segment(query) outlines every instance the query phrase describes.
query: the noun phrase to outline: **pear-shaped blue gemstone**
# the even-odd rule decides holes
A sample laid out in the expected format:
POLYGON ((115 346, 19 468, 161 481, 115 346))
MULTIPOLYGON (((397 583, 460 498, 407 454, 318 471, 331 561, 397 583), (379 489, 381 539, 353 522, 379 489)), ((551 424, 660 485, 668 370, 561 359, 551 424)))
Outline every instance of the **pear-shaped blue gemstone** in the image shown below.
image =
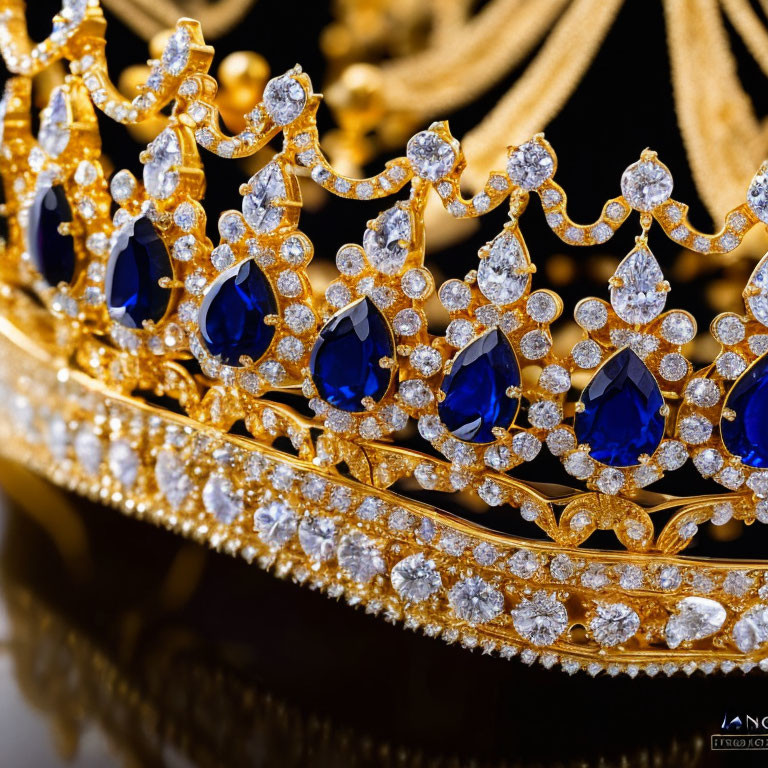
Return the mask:
POLYGON ((497 328, 489 331, 460 351, 454 360, 449 374, 445 376, 441 388, 445 396, 438 406, 439 417, 447 429, 456 437, 469 442, 488 443, 496 439, 491 430, 495 427, 506 429, 512 424, 519 405, 519 399, 509 397, 506 393, 509 387, 520 387, 520 371, 514 351, 503 333, 497 328))
POLYGON ((207 293, 200 308, 199 324, 204 343, 211 354, 218 357, 229 366, 241 366, 240 358, 245 355, 256 362, 265 354, 274 336, 274 327, 264 322, 265 316, 278 313, 275 296, 264 274, 252 259, 218 277, 207 293))
POLYGON ((310 366, 311 375, 320 397, 336 408, 349 412, 360 412, 364 410, 361 401, 368 396, 375 401, 381 400, 388 390, 392 374, 389 369, 381 367, 380 362, 383 357, 394 358, 395 352, 392 334, 385 318, 369 298, 365 297, 332 317, 322 329, 311 353, 310 366))
POLYGON ((170 300, 170 289, 159 285, 161 278, 172 278, 173 272, 167 248, 150 220, 145 216, 139 216, 126 226, 118 237, 110 255, 106 271, 105 290, 110 317, 126 327, 140 329, 145 321, 159 322, 165 314, 170 300))
POLYGON ((736 413, 734 420, 721 419, 720 425, 721 433, 725 446, 730 453, 741 458, 742 463, 752 467, 764 469, 768 466, 768 355, 764 355, 749 368, 735 384, 726 398, 725 407, 736 413))
POLYGON ((623 467, 637 465, 642 454, 652 455, 664 435, 665 419, 660 412, 664 402, 660 389, 653 375, 640 358, 629 348, 625 348, 606 361, 595 374, 582 394, 583 411, 576 413, 574 428, 578 442, 589 444, 592 458, 610 466, 623 467))
POLYGON ((61 282, 70 283, 74 276, 76 259, 72 235, 64 235, 59 232, 59 224, 72 222, 72 213, 62 185, 50 185, 41 188, 37 193, 29 213, 28 234, 28 250, 34 266, 49 286, 56 286, 61 282))

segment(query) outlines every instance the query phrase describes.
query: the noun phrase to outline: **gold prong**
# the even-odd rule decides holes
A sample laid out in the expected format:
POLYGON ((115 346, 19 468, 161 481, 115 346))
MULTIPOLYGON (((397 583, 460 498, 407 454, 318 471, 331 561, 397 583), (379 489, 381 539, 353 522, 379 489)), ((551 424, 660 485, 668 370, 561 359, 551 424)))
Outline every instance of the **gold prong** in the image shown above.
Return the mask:
POLYGON ((577 401, 574 406, 574 409, 576 413, 580 413, 584 412, 585 408, 585 404, 581 401, 577 401))
POLYGON ((522 396, 522 391, 520 387, 515 386, 511 386, 506 389, 505 393, 508 398, 513 399, 518 399, 522 396))
POLYGON ((500 427, 493 427, 491 430, 493 435, 498 439, 504 439, 508 435, 507 431, 500 427))
POLYGON ((722 418, 728 421, 734 421, 737 415, 735 411, 730 408, 724 408, 722 412, 722 418))
POLYGON ((445 400, 446 396, 445 392, 441 389, 438 389, 435 395, 436 399, 439 403, 443 402, 445 400))
POLYGON ((379 367, 386 369, 391 369, 395 367, 396 361, 392 358, 385 356, 379 359, 379 367))
POLYGON ((408 345, 398 345, 396 349, 398 355, 405 357, 407 357, 411 355, 413 351, 412 347, 408 345))
POLYGON ((167 277, 161 277, 158 281, 158 285, 163 288, 169 289, 178 288, 184 288, 184 282, 182 281, 167 277))
POLYGON ((248 183, 244 183, 239 186, 239 190, 238 190, 240 195, 243 196, 247 195, 250 191, 250 187, 248 183))
POLYGON ((743 295, 746 297, 753 297, 761 294, 761 289, 757 285, 750 283, 744 288, 743 295))
POLYGON ((238 360, 241 366, 245 368, 249 367, 253 365, 253 360, 250 356, 246 355, 241 355, 238 360))
POLYGON ((670 283, 666 280, 663 280, 656 285, 656 289, 657 291, 666 293, 670 291, 671 289, 670 283))
POLYGON ((361 403, 366 411, 370 411, 374 410, 376 406, 376 402, 371 397, 367 396, 361 399, 361 403))
POLYGON ((279 315, 273 314, 269 314, 264 316, 263 320, 266 325, 271 326, 277 326, 280 321, 279 315))
POLYGON ((142 164, 146 164, 151 160, 153 156, 151 152, 147 150, 143 150, 139 155, 139 159, 142 164))
POLYGON ((615 275, 609 279, 608 283, 610 288, 618 289, 623 287, 624 283, 623 279, 619 276, 615 275))
POLYGON ((669 405, 665 403, 659 410, 660 415, 661 415, 665 417, 669 415, 670 411, 669 405))

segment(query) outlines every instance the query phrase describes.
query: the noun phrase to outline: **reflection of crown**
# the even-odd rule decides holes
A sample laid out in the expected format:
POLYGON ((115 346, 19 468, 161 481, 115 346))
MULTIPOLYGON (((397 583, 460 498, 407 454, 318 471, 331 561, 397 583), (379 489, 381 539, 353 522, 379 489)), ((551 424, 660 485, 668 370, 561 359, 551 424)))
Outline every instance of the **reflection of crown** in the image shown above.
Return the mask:
POLYGON ((621 176, 621 195, 607 202, 598 221, 584 227, 569 220, 551 146, 540 136, 509 150, 507 170, 492 173, 474 198, 461 198, 462 152, 442 122, 411 138, 406 154, 369 179, 355 180, 336 174, 319 147, 314 115, 321 100, 299 68, 271 80, 240 134, 225 137, 218 126, 211 58, 195 21, 181 20, 140 94, 129 103, 111 86, 106 69, 103 16, 95 2, 68 1, 47 42, 31 47, 19 3, 6 3, 0 41, 12 78, 4 98, 2 162, 8 233, 3 269, 3 450, 67 486, 339 597, 462 645, 597 673, 749 669, 768 656, 768 564, 679 558, 703 522, 768 521, 768 356, 768 263, 759 265, 745 290, 746 316, 720 315, 711 328, 722 349, 713 365, 694 373, 684 353, 696 329, 688 312, 664 311, 669 287, 647 243, 654 220, 673 240, 703 254, 735 250, 751 226, 768 221, 768 172, 762 168, 720 232, 705 236, 687 223, 687 206, 671 200, 672 176, 649 150, 621 176), (583 299, 574 311, 585 336, 564 360, 553 352, 549 328, 563 310, 560 298, 548 290, 530 291, 534 269, 518 225, 532 191, 540 197, 551 230, 572 246, 604 243, 637 210, 643 232, 610 281, 610 300, 583 299), (435 286, 424 264, 423 207, 432 188, 454 217, 475 217, 509 201, 510 222, 479 254, 479 269, 442 285, 437 294, 451 318, 444 337, 429 334, 424 307, 435 286), (298 227, 300 168, 329 193, 352 199, 384 198, 411 184, 411 194, 370 221, 360 245, 342 245, 336 258, 339 275, 319 300, 306 277, 313 245, 298 227), (208 240, 202 198, 206 182, 196 145, 227 158, 253 155, 282 131, 284 148, 242 188, 242 210, 221 213, 217 247, 208 240), (126 125, 156 114, 173 101, 170 123, 142 154, 143 185, 124 170, 105 183, 94 106, 126 125), (423 491, 475 492, 486 505, 518 509, 530 538, 498 534, 388 490, 412 477, 423 491), (570 475, 591 489, 543 490, 508 474, 513 467, 536 458, 544 442, 570 475), (728 490, 684 499, 639 492, 690 457, 701 474, 728 490), (30 132, 30 76, 59 58, 69 59, 71 75, 52 94, 35 141, 30 132), (577 549, 596 530, 613 531, 626 552, 577 549), (577 403, 568 400, 572 374, 593 372, 577 403), (176 402, 178 413, 139 396, 150 392, 176 402), (421 448, 403 432, 411 417, 418 422, 421 448), (655 530, 652 513, 668 520, 655 530))

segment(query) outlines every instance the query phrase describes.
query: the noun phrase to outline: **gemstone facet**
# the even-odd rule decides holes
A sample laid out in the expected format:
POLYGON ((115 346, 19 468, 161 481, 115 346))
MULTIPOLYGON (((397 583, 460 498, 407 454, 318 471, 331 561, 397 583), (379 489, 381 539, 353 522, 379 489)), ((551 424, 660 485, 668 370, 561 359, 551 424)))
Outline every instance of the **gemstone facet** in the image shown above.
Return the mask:
POLYGON ((210 287, 200 307, 199 324, 202 337, 209 352, 231 366, 241 366, 240 358, 245 355, 255 362, 265 354, 274 336, 274 327, 266 324, 264 317, 278 313, 275 296, 264 274, 254 260, 248 260, 221 275, 210 287))
POLYGON ((72 235, 62 235, 59 231, 59 224, 72 222, 72 212, 61 185, 45 186, 39 190, 29 212, 28 235, 27 247, 34 266, 49 286, 55 286, 62 282, 70 283, 74 276, 76 260, 72 235))
POLYGON ((720 425, 723 442, 730 453, 739 457, 743 463, 750 467, 761 468, 768 468, 768 354, 758 359, 742 376, 735 384, 726 398, 725 408, 736 413, 732 420, 722 418, 720 425))
POLYGON ((576 414, 574 428, 579 443, 590 445, 590 456, 606 465, 624 467, 637 465, 642 454, 652 455, 663 437, 665 420, 660 411, 664 403, 659 387, 652 373, 631 349, 625 348, 605 362, 592 378, 581 397, 583 409, 576 414))
POLYGON ((679 647, 683 642, 699 640, 712 635, 721 628, 726 618, 726 609, 718 602, 707 598, 695 597, 688 597, 679 601, 675 607, 675 612, 669 619, 665 628, 665 636, 668 646, 673 649, 679 647))
POLYGON ((408 253, 412 230, 409 212, 395 206, 382 213, 376 220, 373 227, 369 227, 364 234, 363 243, 364 249, 368 259, 372 266, 382 273, 391 275, 395 274, 403 267, 408 253))
POLYGON ((624 172, 621 179, 622 194, 633 208, 640 211, 650 211, 668 199, 672 193, 673 181, 671 174, 666 166, 653 157, 649 159, 642 159, 628 167, 624 172))
POLYGON ((163 278, 172 279, 173 273, 170 258, 167 248, 149 218, 142 215, 133 220, 120 232, 110 255, 105 278, 105 289, 110 317, 128 328, 141 329, 145 321, 158 322, 163 318, 168 307, 170 290, 160 286, 159 281, 163 278))
POLYGON ((617 315, 626 322, 633 325, 646 323, 656 318, 662 311, 665 305, 667 291, 663 289, 664 277, 659 264, 649 249, 641 246, 634 249, 619 265, 614 276, 617 284, 611 287, 611 303, 617 315))
POLYGON ((322 329, 311 353, 310 370, 315 385, 321 398, 340 410, 351 412, 360 412, 364 410, 361 400, 369 397, 375 401, 381 400, 388 390, 392 374, 389 369, 380 366, 381 358, 393 358, 395 354, 392 334, 384 317, 369 298, 365 297, 331 318, 322 329))
POLYGON ((507 396, 507 389, 520 386, 520 371, 512 346, 501 330, 495 327, 460 351, 454 360, 449 374, 445 376, 441 388, 446 397, 438 406, 439 418, 453 435, 463 440, 479 443, 489 443, 495 440, 492 430, 495 426, 506 430, 511 425, 519 405, 519 398, 507 396))
POLYGON ((520 240, 516 235, 510 232, 503 232, 492 241, 488 255, 480 261, 477 278, 478 286, 483 295, 493 303, 499 305, 506 305, 517 301, 523 294, 530 280, 530 273, 527 269, 528 259, 520 240))

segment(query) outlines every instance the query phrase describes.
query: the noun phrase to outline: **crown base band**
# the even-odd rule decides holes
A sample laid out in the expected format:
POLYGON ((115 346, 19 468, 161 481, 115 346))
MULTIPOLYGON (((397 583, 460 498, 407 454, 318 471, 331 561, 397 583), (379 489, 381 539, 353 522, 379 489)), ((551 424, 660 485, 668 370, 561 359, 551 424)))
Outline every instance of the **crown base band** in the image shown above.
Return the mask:
MULTIPOLYGON (((60 486, 232 556, 238 556, 274 573, 376 614, 451 643, 575 672, 620 674, 730 671, 768 666, 768 650, 740 653, 729 635, 743 605, 753 603, 768 574, 768 565, 580 549, 568 553, 559 545, 500 535, 384 489, 371 488, 255 441, 222 432, 194 420, 107 390, 103 384, 69 367, 42 343, 35 343, 13 323, 14 311, 24 314, 23 328, 30 328, 29 312, 37 312, 10 290, 4 295, 0 334, 0 392, 0 454, 25 465, 60 486), (727 609, 728 621, 713 635, 672 648, 662 639, 682 600, 693 597, 719 601, 727 609), (646 629, 624 644, 600 647, 581 629, 594 618, 595 606, 623 604, 629 596, 646 629), (546 645, 525 638, 525 606, 545 592, 567 605, 567 625, 546 645), (395 567, 406 558, 420 555, 434 564, 442 579, 426 599, 407 599, 395 567), (312 538, 296 534, 296 521, 316 512, 334 521, 336 550, 312 547, 312 538), (489 591, 477 598, 484 614, 464 619, 456 615, 466 608, 456 587, 470 578, 482 579, 489 591), (294 511, 293 523, 259 524, 259 510, 271 500, 280 499, 294 511), (341 554, 344 538, 361 534, 374 549, 341 554), (743 595, 728 594, 728 583, 749 583, 743 595), (631 573, 644 582, 632 591, 624 580, 631 573), (239 494, 234 483, 245 474, 251 478, 239 494), (260 456, 261 477, 255 478, 252 455, 260 456), (706 578, 713 587, 706 592, 696 586, 706 578), (500 602, 482 602, 493 592, 500 602), (361 518, 362 507, 376 511, 361 518)), ((552 634, 560 619, 554 610, 552 634)))

